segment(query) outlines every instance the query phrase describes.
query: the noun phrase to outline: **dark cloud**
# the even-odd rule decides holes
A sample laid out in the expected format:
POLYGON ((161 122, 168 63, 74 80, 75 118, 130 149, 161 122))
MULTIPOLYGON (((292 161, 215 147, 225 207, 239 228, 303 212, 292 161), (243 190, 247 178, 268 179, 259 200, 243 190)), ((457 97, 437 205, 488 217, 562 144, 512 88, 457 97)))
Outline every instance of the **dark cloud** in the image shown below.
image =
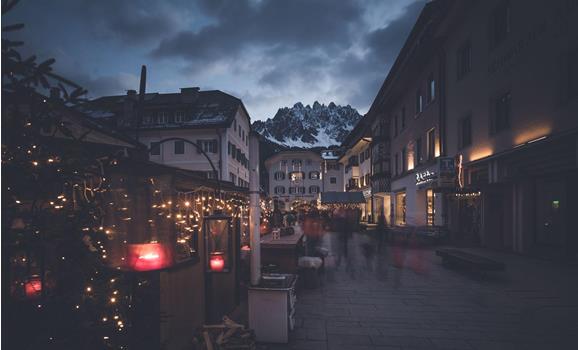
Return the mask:
POLYGON ((316 100, 354 106, 364 112, 369 107, 424 4, 425 0, 287 0, 172 0, 168 1, 146 0, 123 1, 55 0, 37 2, 23 1, 12 16, 29 24, 22 38, 31 52, 43 58, 55 57, 57 71, 88 88, 92 97, 104 94, 124 93, 126 89, 138 87, 137 76, 141 64, 147 64, 149 70, 148 91, 173 91, 183 86, 198 86, 235 92, 246 101, 247 108, 259 118, 271 117, 278 108, 299 102, 310 103, 316 100))
POLYGON ((246 0, 236 1, 203 1, 200 6, 206 14, 215 18, 216 24, 205 27, 197 32, 188 30, 179 32, 173 37, 162 40, 157 48, 151 53, 156 57, 180 57, 195 61, 211 60, 217 58, 236 56, 244 49, 251 46, 276 47, 281 51, 312 49, 332 50, 346 48, 350 43, 350 25, 359 20, 362 11, 354 2, 325 0, 317 1, 300 0, 292 1, 263 1, 254 6, 246 0))
POLYGON ((367 47, 371 50, 372 59, 385 64, 392 64, 399 51, 403 45, 420 12, 424 8, 425 1, 418 1, 407 6, 403 15, 392 21, 385 27, 369 33, 366 38, 367 47))

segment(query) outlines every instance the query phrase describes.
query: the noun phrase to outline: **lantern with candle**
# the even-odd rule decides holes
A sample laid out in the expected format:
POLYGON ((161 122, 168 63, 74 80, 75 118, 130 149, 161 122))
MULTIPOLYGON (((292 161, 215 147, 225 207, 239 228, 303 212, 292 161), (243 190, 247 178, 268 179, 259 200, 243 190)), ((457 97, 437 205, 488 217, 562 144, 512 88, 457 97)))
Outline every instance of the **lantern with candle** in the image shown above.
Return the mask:
POLYGON ((133 164, 119 164, 115 172, 107 176, 110 188, 104 196, 105 212, 103 223, 99 229, 106 235, 106 239, 96 242, 98 247, 102 248, 102 257, 106 264, 114 268, 131 271, 150 271, 168 268, 175 265, 175 248, 177 240, 177 231, 175 219, 176 198, 172 187, 173 175, 165 169, 149 165, 141 170, 137 162, 133 164))
POLYGON ((219 212, 205 217, 203 224, 203 231, 205 242, 205 246, 206 266, 207 272, 230 272, 232 235, 232 218, 229 216, 219 212))

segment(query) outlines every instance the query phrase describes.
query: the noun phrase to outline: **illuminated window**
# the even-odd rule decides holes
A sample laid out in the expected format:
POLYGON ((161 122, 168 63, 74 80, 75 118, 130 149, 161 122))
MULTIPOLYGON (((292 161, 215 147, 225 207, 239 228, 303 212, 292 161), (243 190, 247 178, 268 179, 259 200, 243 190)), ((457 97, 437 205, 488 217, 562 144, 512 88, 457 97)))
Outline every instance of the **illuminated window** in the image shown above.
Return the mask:
POLYGON ((302 180, 306 177, 305 176, 304 172, 292 172, 289 174, 291 181, 297 181, 302 180))
POLYGON ((426 192, 426 224, 429 226, 433 226, 434 224, 435 211, 434 202, 434 194, 433 189, 427 189, 426 192))
POLYGON ((404 192, 398 192, 395 196, 395 224, 399 226, 402 226, 406 224, 406 193, 404 192))

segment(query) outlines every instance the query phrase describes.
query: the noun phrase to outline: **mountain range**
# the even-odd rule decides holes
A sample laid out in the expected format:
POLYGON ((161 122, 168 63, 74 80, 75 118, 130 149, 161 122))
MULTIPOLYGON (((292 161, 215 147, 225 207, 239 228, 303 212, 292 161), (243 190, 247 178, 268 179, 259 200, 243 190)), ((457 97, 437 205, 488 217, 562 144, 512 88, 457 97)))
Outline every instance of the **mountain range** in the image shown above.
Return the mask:
POLYGON ((301 102, 295 103, 293 107, 279 108, 275 116, 264 121, 256 121, 252 124, 253 129, 271 141, 287 147, 311 148, 316 147, 328 147, 332 145, 339 145, 362 117, 352 106, 339 106, 332 102, 327 105, 315 101, 312 106, 308 105, 304 106, 301 102))

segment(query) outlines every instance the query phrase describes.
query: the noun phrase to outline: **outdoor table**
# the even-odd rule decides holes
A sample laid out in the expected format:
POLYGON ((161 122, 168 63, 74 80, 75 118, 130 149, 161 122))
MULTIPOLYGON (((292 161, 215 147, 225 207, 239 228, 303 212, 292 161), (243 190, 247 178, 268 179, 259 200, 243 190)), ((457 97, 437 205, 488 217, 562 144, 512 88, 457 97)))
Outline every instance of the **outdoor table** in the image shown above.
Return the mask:
POLYGON ((279 267, 279 272, 295 274, 297 273, 299 253, 303 243, 303 232, 299 226, 294 226, 295 233, 287 236, 282 236, 278 239, 274 239, 272 233, 262 238, 260 245, 261 245, 261 261, 263 265, 274 264, 279 267))

